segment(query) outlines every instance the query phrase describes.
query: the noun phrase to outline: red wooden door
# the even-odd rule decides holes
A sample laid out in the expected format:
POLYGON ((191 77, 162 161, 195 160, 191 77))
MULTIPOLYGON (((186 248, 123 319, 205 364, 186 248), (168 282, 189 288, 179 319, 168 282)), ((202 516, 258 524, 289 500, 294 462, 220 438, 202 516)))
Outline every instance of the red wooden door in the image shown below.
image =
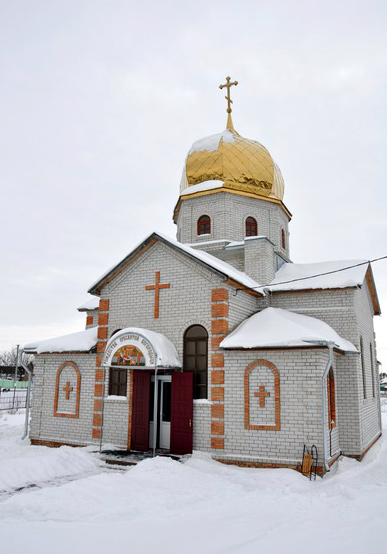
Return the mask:
POLYGON ((131 446, 131 450, 144 451, 149 451, 149 410, 150 394, 151 372, 144 370, 133 370, 133 389, 132 412, 132 425, 131 446))
POLYGON ((171 427, 170 450, 171 454, 183 454, 192 453, 193 423, 193 373, 187 372, 185 373, 173 373, 172 378, 171 411, 171 427))

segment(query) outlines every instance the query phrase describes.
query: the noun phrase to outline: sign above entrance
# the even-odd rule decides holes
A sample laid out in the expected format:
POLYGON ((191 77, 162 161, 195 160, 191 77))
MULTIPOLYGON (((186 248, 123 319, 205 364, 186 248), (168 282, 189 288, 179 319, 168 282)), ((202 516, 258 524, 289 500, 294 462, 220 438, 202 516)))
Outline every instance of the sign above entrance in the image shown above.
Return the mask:
POLYGON ((127 368, 152 369, 158 368, 163 369, 177 369, 182 367, 174 344, 165 336, 159 333, 150 330, 137 327, 129 327, 116 332, 107 343, 102 363, 103 366, 127 368))
POLYGON ((130 367, 155 367, 155 354, 152 346, 148 340, 140 334, 132 333, 125 333, 112 338, 109 342, 106 349, 103 360, 103 365, 109 366, 130 367))

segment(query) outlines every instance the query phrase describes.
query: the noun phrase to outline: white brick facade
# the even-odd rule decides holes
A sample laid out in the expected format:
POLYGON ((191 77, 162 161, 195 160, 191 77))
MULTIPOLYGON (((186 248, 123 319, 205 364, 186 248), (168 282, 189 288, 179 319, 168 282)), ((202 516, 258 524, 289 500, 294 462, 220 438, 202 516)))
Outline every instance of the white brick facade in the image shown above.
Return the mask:
MULTIPOLYGON (((35 443, 84 445, 99 443, 103 399, 103 442, 125 449, 129 447, 132 431, 133 370, 128 369, 126 396, 109 397, 109 370, 102 371, 101 360, 107 341, 118 329, 139 328, 163 334, 176 348, 179 359, 183 362, 184 334, 191 325, 203 326, 208 334, 208 356, 207 399, 195 400, 193 407, 193 448, 211 453, 215 459, 232 462, 295 467, 301 460, 304 445, 317 447, 319 455, 318 463, 321 468, 339 454, 360 457, 381 434, 380 408, 373 323, 374 308, 367 281, 359 288, 276 292, 262 297, 253 289, 246 291, 219 271, 162 240, 156 238, 99 284, 94 293, 100 294, 103 309, 87 311, 87 327, 99 325, 96 352, 47 353, 36 356, 30 437, 35 443), (268 307, 280 308, 324 321, 340 335, 362 350, 362 354, 335 352, 333 365, 335 389, 336 413, 333 427, 324 429, 324 416, 332 407, 328 400, 323 407, 323 389, 328 385, 322 378, 328 362, 328 347, 221 350, 219 346, 220 340, 254 313, 268 307), (157 278, 165 287, 160 290, 156 313, 156 295, 152 288, 157 278)), ((274 277, 279 261, 289 259, 288 223, 289 216, 282 204, 227 192, 218 192, 182 199, 177 217, 177 238, 182 243, 191 243, 245 273, 262 285, 267 285, 274 277), (197 235, 197 221, 202 214, 211 218, 211 232, 207 235, 197 235), (245 238, 245 222, 250 215, 258 221, 258 237, 245 238), (282 243, 282 230, 285 236, 285 249, 282 243)))

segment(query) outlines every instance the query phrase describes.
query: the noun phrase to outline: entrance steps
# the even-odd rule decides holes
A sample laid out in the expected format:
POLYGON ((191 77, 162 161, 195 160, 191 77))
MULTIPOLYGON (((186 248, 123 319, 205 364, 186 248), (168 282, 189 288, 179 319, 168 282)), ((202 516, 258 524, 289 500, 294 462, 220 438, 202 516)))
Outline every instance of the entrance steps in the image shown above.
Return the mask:
MULTIPOLYGON (((102 450, 100 454, 100 459, 108 464, 128 466, 136 465, 138 463, 148 458, 152 458, 154 454, 150 451, 151 452, 124 451, 126 450, 102 450)), ((164 450, 156 450, 156 456, 170 457, 178 462, 184 456, 170 454, 170 453, 164 450)))

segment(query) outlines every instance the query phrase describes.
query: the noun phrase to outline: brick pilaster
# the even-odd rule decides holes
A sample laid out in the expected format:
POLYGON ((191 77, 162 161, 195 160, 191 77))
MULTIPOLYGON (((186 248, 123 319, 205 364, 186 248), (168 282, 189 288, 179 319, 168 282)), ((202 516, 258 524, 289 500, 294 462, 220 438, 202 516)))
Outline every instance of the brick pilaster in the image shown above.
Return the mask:
POLYGON ((109 299, 100 299, 98 318, 98 336, 95 374, 94 397, 94 408, 92 416, 92 439, 99 439, 101 435, 102 409, 103 384, 103 369, 101 368, 103 356, 103 353, 106 347, 108 336, 109 306, 109 299))
POLYGON ((212 289, 212 341, 211 346, 212 350, 211 361, 211 399, 212 403, 211 412, 211 449, 220 450, 224 449, 224 395, 225 391, 224 387, 225 381, 224 360, 224 353, 220 350, 219 345, 228 332, 228 315, 229 311, 228 300, 228 290, 223 288, 212 289))

